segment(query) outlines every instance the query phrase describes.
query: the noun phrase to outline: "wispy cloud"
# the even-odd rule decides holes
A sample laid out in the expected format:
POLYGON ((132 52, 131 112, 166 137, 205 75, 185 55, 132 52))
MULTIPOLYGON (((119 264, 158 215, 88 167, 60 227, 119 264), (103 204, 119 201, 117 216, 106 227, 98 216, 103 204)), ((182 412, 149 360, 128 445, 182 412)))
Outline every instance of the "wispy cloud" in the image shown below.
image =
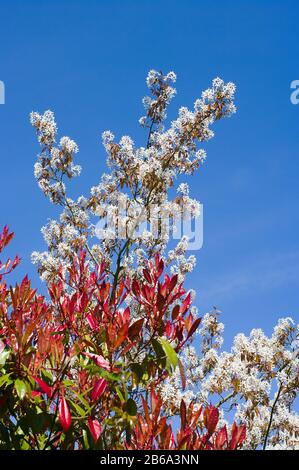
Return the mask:
POLYGON ((272 256, 268 255, 260 257, 254 261, 233 270, 227 270, 218 275, 204 286, 203 293, 206 298, 226 298, 242 294, 246 294, 247 292, 268 291, 286 285, 297 284, 299 289, 299 251, 293 251, 272 256))

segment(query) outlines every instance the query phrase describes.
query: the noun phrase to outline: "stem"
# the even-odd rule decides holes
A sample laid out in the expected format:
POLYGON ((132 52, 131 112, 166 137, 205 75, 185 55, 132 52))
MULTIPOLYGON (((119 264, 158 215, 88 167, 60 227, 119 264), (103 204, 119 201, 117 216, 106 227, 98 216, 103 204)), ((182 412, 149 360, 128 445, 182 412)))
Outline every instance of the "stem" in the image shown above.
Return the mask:
POLYGON ((233 398, 236 394, 236 392, 234 391, 232 392, 228 395, 219 401, 215 406, 218 408, 226 402, 231 398, 233 398))
POLYGON ((278 390, 277 395, 274 401, 271 411, 269 423, 267 429, 265 436, 263 447, 263 450, 266 450, 267 442, 269 435, 273 419, 275 407, 280 397, 281 392, 283 387, 281 382, 278 390))

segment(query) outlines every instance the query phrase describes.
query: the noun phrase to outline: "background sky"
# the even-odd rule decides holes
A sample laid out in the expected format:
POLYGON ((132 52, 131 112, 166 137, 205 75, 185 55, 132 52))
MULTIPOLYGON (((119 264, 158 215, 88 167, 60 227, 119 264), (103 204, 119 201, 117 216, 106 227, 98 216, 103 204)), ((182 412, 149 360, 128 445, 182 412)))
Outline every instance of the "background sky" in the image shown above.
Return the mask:
POLYGON ((149 69, 173 70, 178 74, 177 87, 178 93, 170 108, 169 117, 174 118, 180 105, 193 106, 194 101, 216 75, 237 85, 237 114, 215 125, 215 138, 206 145, 208 156, 205 166, 193 177, 188 179, 191 195, 204 203, 204 247, 197 253, 198 263, 195 271, 188 278, 187 287, 197 289, 197 306, 202 314, 214 305, 221 310, 226 329, 225 345, 229 347, 233 336, 240 331, 247 333, 254 327, 261 327, 269 334, 278 318, 289 315, 299 321, 299 233, 298 137, 299 107, 290 103, 290 82, 299 78, 298 2, 282 0, 219 1, 131 0, 116 1, 0 0, 0 78, 6 85, 6 104, 0 106, 0 174, 1 192, 0 225, 8 224, 16 233, 10 252, 19 252, 23 260, 17 275, 28 273, 37 287, 40 279, 30 261, 31 251, 45 248, 40 229, 50 217, 55 217, 57 213, 35 184, 33 167, 38 151, 37 141, 28 119, 29 111, 52 109, 56 114, 60 135, 68 135, 78 143, 80 150, 76 160, 83 166, 82 176, 71 183, 71 195, 89 194, 89 188, 97 183, 105 167, 105 154, 100 141, 102 130, 111 129, 117 138, 129 133, 141 145, 143 134, 138 128, 138 119, 143 113, 141 98, 146 94, 145 77, 149 69))

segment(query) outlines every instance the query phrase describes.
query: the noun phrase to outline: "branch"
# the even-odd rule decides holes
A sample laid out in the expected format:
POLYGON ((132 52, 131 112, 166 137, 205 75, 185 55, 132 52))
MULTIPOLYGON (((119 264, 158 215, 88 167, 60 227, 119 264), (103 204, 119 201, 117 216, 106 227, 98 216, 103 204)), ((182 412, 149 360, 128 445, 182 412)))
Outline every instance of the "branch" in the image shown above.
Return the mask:
POLYGON ((263 447, 263 450, 266 450, 267 442, 269 435, 273 419, 275 407, 280 397, 281 392, 283 387, 281 382, 278 390, 277 395, 274 401, 271 411, 270 418, 267 430, 265 436, 263 447))

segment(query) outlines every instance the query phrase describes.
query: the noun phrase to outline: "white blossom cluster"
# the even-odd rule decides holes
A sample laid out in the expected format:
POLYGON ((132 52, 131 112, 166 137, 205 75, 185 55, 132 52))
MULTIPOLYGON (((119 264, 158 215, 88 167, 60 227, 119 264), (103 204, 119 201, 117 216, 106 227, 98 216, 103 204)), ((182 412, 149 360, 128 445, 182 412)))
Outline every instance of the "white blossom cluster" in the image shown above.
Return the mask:
MULTIPOLYGON (((112 131, 105 131, 101 137, 107 154, 107 164, 110 171, 103 175, 98 185, 91 188, 90 195, 86 198, 82 196, 75 202, 67 196, 65 182, 80 173, 80 167, 72 161, 78 150, 76 143, 68 137, 62 137, 56 146, 57 128, 53 113, 47 110, 42 116, 35 112, 31 113, 31 123, 36 130, 41 147, 41 152, 35 165, 35 175, 42 190, 51 201, 64 209, 58 221, 51 221, 41 230, 49 249, 44 253, 34 253, 32 258, 44 280, 54 277, 60 263, 65 269, 77 250, 84 247, 93 266, 98 264, 104 259, 112 266, 115 262, 119 269, 114 275, 118 278, 141 266, 144 259, 149 259, 157 252, 164 253, 177 221, 199 216, 199 202, 189 196, 189 189, 186 183, 179 184, 176 197, 169 199, 169 191, 174 185, 177 175, 192 174, 206 158, 205 151, 197 146, 212 137, 213 133, 210 128, 214 121, 231 115, 235 110, 233 103, 235 88, 232 83, 225 84, 221 79, 215 79, 210 89, 206 90, 196 102, 192 111, 184 107, 180 109, 178 118, 171 123, 167 131, 162 125, 166 118, 167 107, 176 92, 172 85, 177 79, 173 71, 166 75, 151 69, 146 80, 151 96, 143 100, 147 115, 140 120, 148 133, 145 146, 136 147, 131 137, 123 136, 117 143, 112 131), (89 245, 94 236, 101 238, 100 242, 89 245), (100 228, 94 223, 98 220, 103 221, 100 228)), ((169 253, 168 261, 172 266, 172 271, 178 273, 181 281, 195 267, 195 256, 187 256, 188 240, 183 236, 177 247, 169 253)))
POLYGON ((299 387, 299 350, 298 345, 299 325, 295 326, 291 318, 281 319, 275 327, 272 336, 268 337, 259 329, 252 330, 249 337, 239 333, 235 338, 231 352, 224 352, 220 350, 222 343, 223 324, 218 321, 217 314, 212 312, 204 316, 199 333, 202 342, 199 348, 190 346, 184 350, 181 359, 186 369, 186 390, 182 390, 182 383, 179 369, 161 388, 161 392, 170 413, 176 413, 182 398, 187 401, 194 400, 205 404, 216 403, 223 412, 223 418, 231 422, 232 416, 236 421, 245 422, 247 427, 246 449, 299 449, 299 415, 295 412, 294 407, 299 387))

